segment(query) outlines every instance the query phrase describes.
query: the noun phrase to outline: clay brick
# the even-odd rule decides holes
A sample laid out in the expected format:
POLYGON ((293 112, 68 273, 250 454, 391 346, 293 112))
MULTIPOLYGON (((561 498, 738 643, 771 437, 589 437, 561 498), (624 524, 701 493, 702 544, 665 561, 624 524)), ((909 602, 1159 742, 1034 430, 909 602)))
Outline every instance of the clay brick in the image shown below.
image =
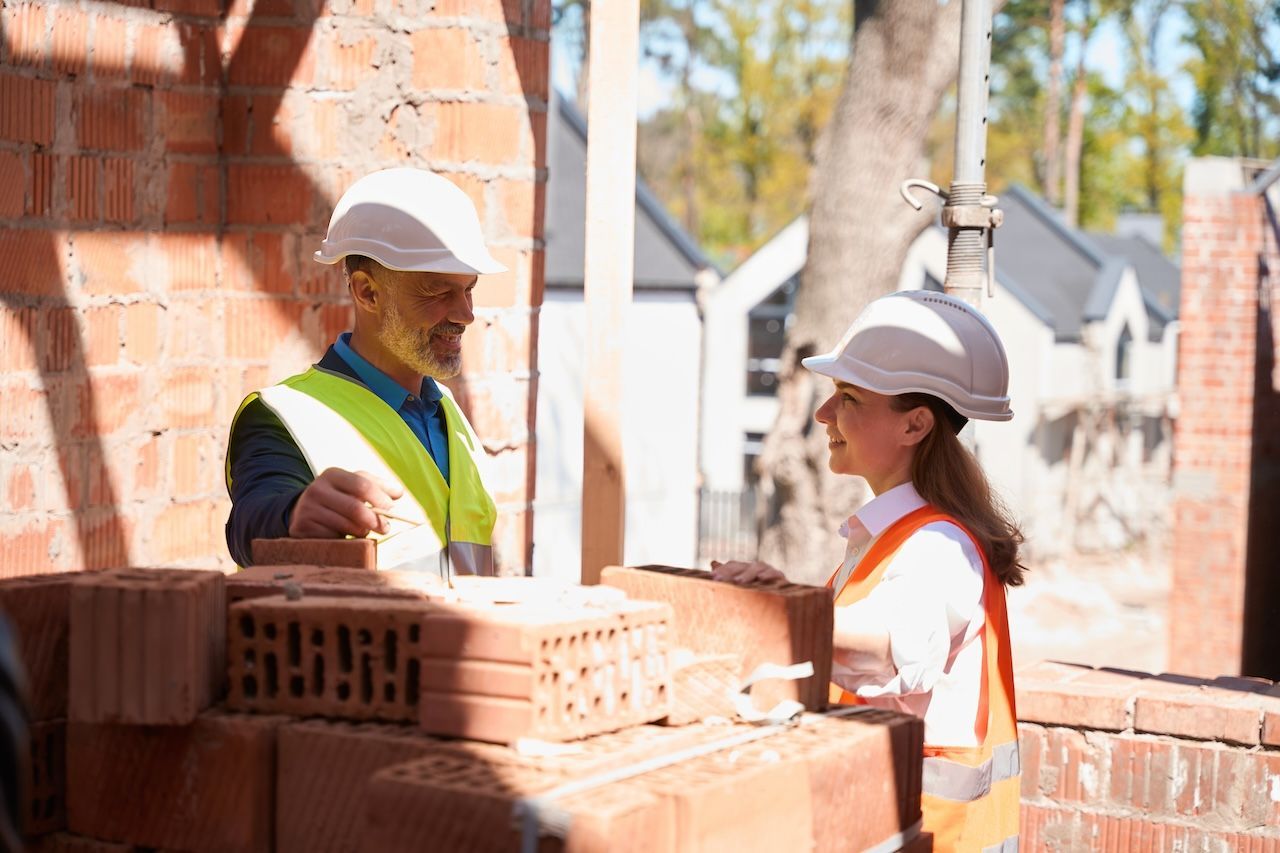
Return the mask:
POLYGON ((743 675, 749 675, 760 663, 789 664, 812 661, 815 676, 795 682, 763 682, 751 688, 752 700, 757 708, 766 709, 784 699, 797 699, 812 711, 826 707, 830 677, 833 612, 831 594, 826 588, 787 584, 744 586, 711 581, 708 572, 652 566, 639 568, 605 567, 600 582, 623 589, 631 598, 662 601, 671 604, 675 613, 675 644, 705 654, 743 654, 743 675))
POLYGON ((55 118, 54 111, 55 82, 0 73, 0 102, 6 106, 0 113, 0 139, 48 145, 52 142, 55 118))
POLYGON ((385 597, 424 600, 439 598, 440 582, 432 577, 415 573, 315 566, 287 565, 255 565, 244 569, 227 578, 227 601, 228 607, 240 601, 283 594, 286 584, 297 584, 305 593, 330 597, 385 597))
POLYGON ((66 720, 58 720, 32 724, 29 729, 30 759, 28 785, 26 795, 27 812, 21 818, 23 834, 29 838, 64 829, 66 825, 66 720))
POLYGON ((32 720, 37 722, 66 717, 68 684, 68 650, 70 586, 77 574, 43 574, 7 579, 0 583, 0 608, 9 618, 18 646, 21 660, 27 676, 29 703, 28 710, 32 720))
POLYGON ((664 722, 668 725, 685 725, 714 716, 733 718, 735 714, 733 695, 740 691, 742 655, 697 655, 685 649, 677 649, 672 663, 672 710, 664 722))
MULTIPOLYGON (((557 777, 517 766, 495 765, 458 755, 438 754, 380 771, 372 777, 365 792, 367 805, 363 850, 369 853, 407 853, 422 850, 422 840, 429 837, 438 849, 485 853, 520 849, 520 835, 512 819, 515 802, 524 797, 535 796, 556 787, 557 777)), ((618 793, 605 787, 564 799, 556 804, 571 816, 565 838, 543 838, 536 848, 542 853, 567 850, 583 853, 606 850, 627 853, 655 850, 672 850, 672 814, 658 799, 641 791, 618 793)))
POLYGON ((71 589, 69 718, 81 722, 114 722, 160 725, 189 723, 218 699, 225 670, 225 595, 223 574, 217 571, 141 569, 94 573, 77 578, 71 589))
POLYGON ((573 739, 660 719, 669 713, 670 680, 668 634, 672 611, 665 604, 620 601, 577 609, 528 606, 481 608, 440 606, 424 623, 423 697, 420 703, 420 723, 427 732, 509 744, 523 737, 556 740, 573 739))
POLYGON ((283 538, 279 539, 254 539, 251 544, 253 564, 274 566, 289 565, 344 567, 371 570, 376 570, 376 542, 371 539, 308 539, 283 538))
POLYGON ((274 596, 243 601, 228 608, 228 644, 229 708, 246 711, 330 716, 349 719, 408 722, 417 719, 420 699, 424 622, 431 605, 413 600, 310 596, 297 600, 274 596))
POLYGON ((1142 692, 1137 695, 1134 709, 1133 726, 1135 730, 1207 740, 1224 740, 1252 746, 1259 744, 1263 725, 1263 699, 1255 694, 1219 689, 1208 686, 1187 686, 1172 692, 1142 692))
MULTIPOLYGON (((552 800, 550 806, 568 818, 564 837, 542 836, 538 850, 763 850, 812 849, 821 851, 860 850, 879 844, 910 826, 919 818, 919 769, 923 731, 919 720, 887 712, 869 711, 857 719, 809 718, 796 729, 779 729, 763 739, 718 750, 640 775, 552 800), (632 811, 618 811, 628 802, 632 811)), ((517 801, 587 777, 580 774, 567 777, 532 767, 514 767, 484 756, 466 757, 434 752, 427 757, 376 773, 367 790, 366 850, 405 850, 423 838, 439 839, 441 849, 508 850, 517 848, 519 834, 509 818, 517 801)), ((694 727, 728 736, 756 733, 746 726, 694 727)), ((673 752, 653 745, 645 759, 673 752)))
POLYGON ((438 739, 409 727, 384 724, 310 720, 284 726, 279 731, 279 763, 277 789, 277 851, 317 853, 359 850, 363 829, 366 781, 377 771, 420 757, 443 753, 489 764, 522 768, 562 779, 581 778, 722 737, 727 727, 693 725, 674 730, 646 724, 576 742, 570 751, 546 755, 524 754, 508 747, 470 741, 438 739))
POLYGON ((191 726, 141 726, 77 723, 68 724, 68 826, 71 832, 111 841, 126 841, 143 846, 203 853, 207 851, 267 851, 272 848, 276 731, 286 718, 266 716, 245 716, 212 711, 201 714, 191 726))
POLYGON ((1122 731, 1131 727, 1134 701, 1132 694, 1139 688, 1122 686, 1083 685, 1074 683, 1060 684, 1027 680, 1017 684, 1017 710, 1019 721, 1066 725, 1114 731, 1122 731))

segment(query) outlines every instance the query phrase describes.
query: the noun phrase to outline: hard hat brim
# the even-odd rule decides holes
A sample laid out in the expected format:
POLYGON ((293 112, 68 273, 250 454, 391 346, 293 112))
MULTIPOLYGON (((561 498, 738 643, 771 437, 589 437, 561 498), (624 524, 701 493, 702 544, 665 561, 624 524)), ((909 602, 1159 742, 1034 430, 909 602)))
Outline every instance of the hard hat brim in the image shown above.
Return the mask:
POLYGON ((471 252, 461 257, 448 249, 431 249, 412 251, 398 249, 376 240, 358 240, 349 238, 341 241, 323 241, 320 249, 313 254, 314 261, 329 265, 336 264, 349 255, 362 255, 373 259, 386 268, 406 272, 428 272, 487 275, 505 272, 509 269, 486 252, 471 252))
POLYGON ((837 351, 802 359, 802 366, 814 373, 888 396, 895 396, 908 393, 925 393, 942 399, 958 412, 968 418, 992 421, 1010 421, 1013 416, 1008 397, 983 398, 981 408, 959 402, 961 393, 949 394, 938 387, 938 377, 927 377, 911 372, 890 372, 850 358, 837 351))

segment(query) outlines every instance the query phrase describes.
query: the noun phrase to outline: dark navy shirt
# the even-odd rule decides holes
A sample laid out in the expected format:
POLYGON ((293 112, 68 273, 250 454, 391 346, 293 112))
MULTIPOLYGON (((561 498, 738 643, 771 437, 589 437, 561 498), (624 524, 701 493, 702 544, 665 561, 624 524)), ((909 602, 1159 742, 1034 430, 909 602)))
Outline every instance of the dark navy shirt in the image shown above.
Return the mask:
MULTIPOLYGON (((301 493, 314 479, 309 464, 280 419, 259 398, 246 405, 235 421, 229 438, 227 454, 232 506, 225 528, 228 550, 238 566, 251 566, 251 541, 256 538, 286 538, 293 507, 301 493)), ((405 398, 400 407, 395 407, 429 453, 434 439, 443 450, 441 471, 448 480, 447 445, 443 411, 439 404, 440 390, 433 380, 425 379, 422 391, 407 415, 404 408, 411 396, 397 385, 398 394, 405 398), (424 398, 433 398, 434 410, 429 412, 424 398)), ((318 368, 346 376, 367 386, 359 371, 338 353, 338 343, 347 343, 340 338, 317 363, 318 368)), ((390 380, 357 355, 346 345, 347 352, 386 379, 390 380)))

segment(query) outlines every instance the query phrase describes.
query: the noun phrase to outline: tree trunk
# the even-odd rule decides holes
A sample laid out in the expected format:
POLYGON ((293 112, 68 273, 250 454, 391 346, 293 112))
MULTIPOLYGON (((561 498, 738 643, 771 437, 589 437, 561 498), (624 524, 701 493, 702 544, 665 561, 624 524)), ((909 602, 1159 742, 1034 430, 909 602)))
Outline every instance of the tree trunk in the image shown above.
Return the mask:
POLYGON ((1060 127, 1064 45, 1065 41, 1065 0, 1050 0, 1049 40, 1049 63, 1046 96, 1043 149, 1044 163, 1044 190, 1046 199, 1053 207, 1058 207, 1061 201, 1060 186, 1062 168, 1060 148, 1060 127))
POLYGON ((813 179, 808 255, 785 348, 779 378, 779 417, 765 441, 761 461, 761 556, 797 580, 824 581, 842 550, 835 529, 860 503, 866 489, 859 478, 835 476, 828 471, 826 437, 811 417, 819 401, 829 393, 830 383, 807 372, 799 359, 831 348, 866 302, 895 289, 907 248, 935 214, 936 207, 917 214, 899 196, 900 181, 925 174, 924 140, 943 93, 957 76, 960 2, 953 0, 940 7, 937 0, 858 0, 855 7, 854 43, 844 87, 819 152, 813 179))
POLYGON ((1074 227, 1078 224, 1079 206, 1079 194, 1087 84, 1085 57, 1092 30, 1092 21, 1086 8, 1085 22, 1081 31, 1079 56, 1073 86, 1064 158, 1064 218, 1068 226, 1074 227))

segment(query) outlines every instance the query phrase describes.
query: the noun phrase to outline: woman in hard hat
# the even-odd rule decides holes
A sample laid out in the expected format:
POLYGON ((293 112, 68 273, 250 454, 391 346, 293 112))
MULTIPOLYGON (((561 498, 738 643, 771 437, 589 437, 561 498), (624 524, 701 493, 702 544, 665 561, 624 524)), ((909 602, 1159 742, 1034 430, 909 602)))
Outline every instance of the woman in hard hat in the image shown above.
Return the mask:
MULTIPOLYGON (((1009 421, 1008 362, 998 335, 980 313, 962 301, 931 291, 892 293, 869 304, 832 352, 802 360, 807 369, 833 380, 833 391, 814 416, 828 432, 831 471, 864 477, 875 496, 841 527, 849 542, 845 558, 828 583, 836 597, 831 701, 888 708, 923 717, 925 732, 922 809, 924 830, 932 832, 938 850, 1016 850, 1018 833, 1019 767, 1013 679, 1004 588, 1021 584, 1024 568, 1019 561, 1020 531, 997 500, 975 458, 956 436, 969 418, 1009 421)), ((715 578, 743 583, 783 575, 765 563, 712 563, 715 578)))

